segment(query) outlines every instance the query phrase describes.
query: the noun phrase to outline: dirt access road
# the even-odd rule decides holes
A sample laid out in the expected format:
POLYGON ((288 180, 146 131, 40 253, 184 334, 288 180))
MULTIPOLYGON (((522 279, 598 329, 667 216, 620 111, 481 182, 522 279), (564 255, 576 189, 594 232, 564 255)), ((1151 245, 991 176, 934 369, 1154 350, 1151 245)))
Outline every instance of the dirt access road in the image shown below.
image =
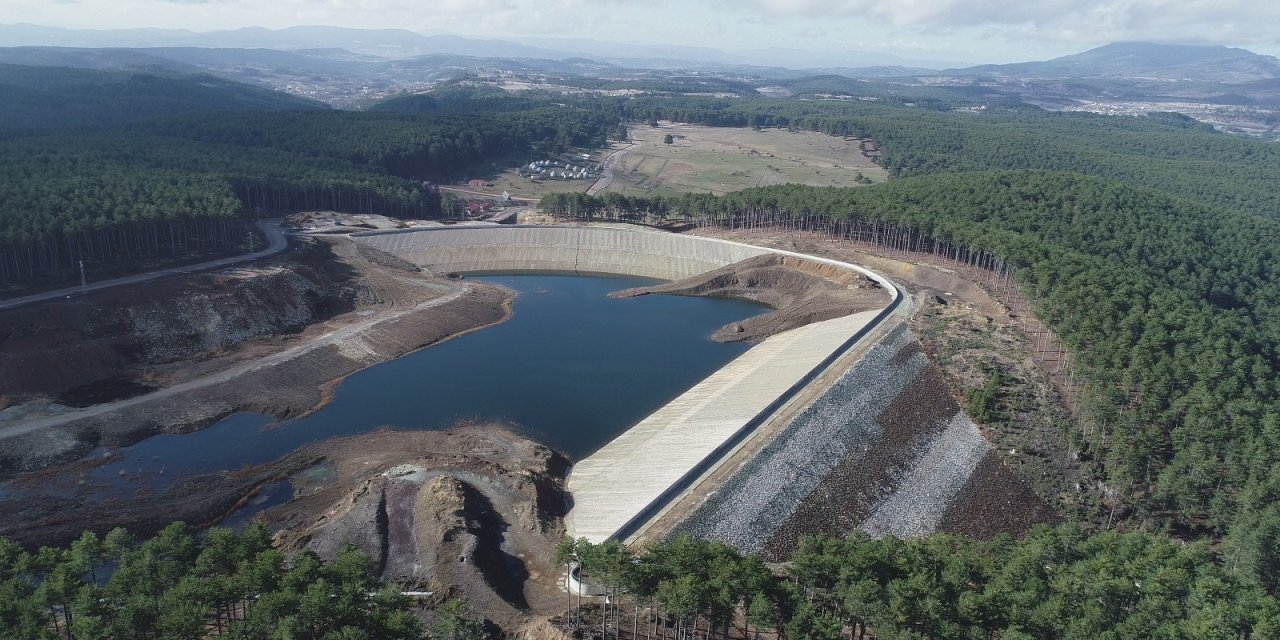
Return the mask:
POLYGON ((287 248, 287 240, 279 225, 282 220, 278 218, 257 221, 256 225, 268 237, 268 246, 260 251, 194 264, 96 282, 83 287, 79 286, 68 287, 7 300, 0 301, 0 311, 19 307, 38 302, 51 300, 122 285, 137 284, 168 276, 193 273, 221 268, 273 255, 287 248))
POLYGON ((251 371, 267 368, 291 360, 316 349, 341 342, 385 321, 408 314, 450 303, 469 292, 471 287, 463 284, 458 290, 443 296, 426 301, 414 307, 383 314, 375 314, 360 321, 326 333, 298 346, 258 359, 249 361, 227 369, 153 392, 119 401, 95 405, 87 408, 34 419, 0 428, 0 439, 12 437, 86 418, 94 417, 141 404, 160 401, 193 391, 233 380, 251 371))
POLYGON ((593 196, 606 189, 610 186, 613 180, 614 169, 622 156, 634 150, 640 146, 640 142, 634 142, 629 146, 614 152, 606 159, 601 176, 595 184, 587 190, 586 195, 593 196))
MULTIPOLYGON (((439 188, 443 192, 448 192, 472 196, 478 196, 487 199, 495 198, 502 194, 487 193, 487 192, 448 186, 443 186, 439 188)), ((511 200, 532 203, 537 203, 538 199, 518 196, 511 196, 511 200)))

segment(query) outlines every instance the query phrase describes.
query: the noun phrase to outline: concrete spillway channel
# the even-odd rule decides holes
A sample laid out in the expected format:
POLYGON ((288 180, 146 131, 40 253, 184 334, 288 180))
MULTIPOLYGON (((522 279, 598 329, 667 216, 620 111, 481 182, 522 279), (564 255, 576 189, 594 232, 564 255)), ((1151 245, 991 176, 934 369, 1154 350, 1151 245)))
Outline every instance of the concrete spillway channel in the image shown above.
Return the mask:
POLYGON ((810 324, 767 338, 574 466, 567 481, 573 502, 568 521, 570 534, 598 542, 613 538, 625 540, 641 530, 722 461, 730 453, 894 312, 904 296, 889 280, 853 264, 708 238, 612 227, 507 227, 453 227, 353 234, 356 239, 438 273, 538 271, 636 275, 671 280, 682 279, 767 253, 790 255, 859 272, 874 280, 890 294, 891 301, 885 308, 810 324))

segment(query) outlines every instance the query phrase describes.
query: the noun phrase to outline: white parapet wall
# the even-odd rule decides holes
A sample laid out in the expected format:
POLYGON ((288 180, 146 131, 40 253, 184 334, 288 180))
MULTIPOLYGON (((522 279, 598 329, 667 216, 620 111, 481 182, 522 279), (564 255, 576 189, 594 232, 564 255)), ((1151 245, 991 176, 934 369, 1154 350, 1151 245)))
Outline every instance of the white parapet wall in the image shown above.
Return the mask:
POLYGON ((675 281, 767 253, 794 256, 853 270, 878 282, 890 296, 885 308, 812 324, 768 338, 575 465, 567 481, 573 504, 568 517, 569 533, 599 542, 611 538, 625 539, 666 507, 751 433, 893 312, 903 296, 890 281, 861 267, 827 259, 710 238, 614 227, 495 226, 491 227, 453 227, 357 233, 352 238, 438 273, 542 271, 634 275, 675 281))
POLYGON ((505 226, 465 227, 459 226, 357 233, 352 235, 363 243, 400 257, 438 274, 515 271, 547 271, 631 275, 668 280, 678 280, 769 252, 761 248, 697 237, 634 229, 603 227, 505 226))

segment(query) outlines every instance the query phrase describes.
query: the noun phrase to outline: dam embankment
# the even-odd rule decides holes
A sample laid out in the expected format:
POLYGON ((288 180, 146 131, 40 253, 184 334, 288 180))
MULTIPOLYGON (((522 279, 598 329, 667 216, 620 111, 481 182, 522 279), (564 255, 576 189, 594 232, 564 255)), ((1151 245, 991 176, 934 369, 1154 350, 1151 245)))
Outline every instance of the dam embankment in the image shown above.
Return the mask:
POLYGON ((353 238, 437 273, 516 271, 558 271, 638 275, 676 281, 769 253, 802 258, 832 267, 855 271, 876 282, 887 293, 885 307, 801 326, 767 338, 574 466, 567 483, 574 502, 568 516, 569 534, 598 541, 629 536, 671 504, 812 381, 895 311, 903 295, 889 280, 857 266, 836 261, 707 238, 611 227, 460 227, 361 233, 353 238))
POLYGON ((678 280, 753 257, 768 254, 770 250, 737 243, 666 233, 629 229, 600 227, 504 226, 500 227, 450 227, 366 232, 352 235, 359 241, 397 256, 438 274, 451 273, 538 271, 630 275, 669 280, 678 280))

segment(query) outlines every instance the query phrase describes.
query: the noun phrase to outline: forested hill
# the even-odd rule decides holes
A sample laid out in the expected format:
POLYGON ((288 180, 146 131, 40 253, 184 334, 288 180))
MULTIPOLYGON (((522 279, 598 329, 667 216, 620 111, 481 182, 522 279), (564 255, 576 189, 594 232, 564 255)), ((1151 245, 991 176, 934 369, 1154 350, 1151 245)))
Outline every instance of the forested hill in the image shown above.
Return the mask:
POLYGON ((144 120, 160 116, 197 112, 303 110, 328 109, 322 103, 206 75, 158 75, 146 73, 0 64, 0 132, 26 131, 73 127, 97 127, 144 120))
POLYGON ((1062 172, 1020 171, 961 173, 905 179, 858 189, 815 188, 790 185, 746 190, 721 197, 695 195, 666 199, 591 198, 563 195, 544 198, 544 208, 559 215, 612 218, 625 213, 713 219, 729 225, 764 215, 785 215, 804 224, 844 221, 891 223, 903 237, 942 239, 954 245, 987 251, 1017 266, 1023 289, 1037 300, 1039 315, 1055 328, 1084 366, 1090 384, 1082 403, 1084 420, 1072 429, 1082 460, 1095 466, 1096 480, 1105 484, 1116 512, 1137 526, 1170 528, 1194 535, 1230 533, 1237 563, 1259 574, 1280 575, 1280 520, 1280 260, 1280 222, 1242 213, 1215 211, 1189 201, 1103 179, 1062 172))
POLYGON ((246 236, 232 230, 246 212, 289 212, 303 210, 331 210, 410 217, 434 216, 440 212, 440 196, 432 183, 464 177, 474 170, 488 170, 497 158, 516 152, 523 160, 534 147, 555 153, 573 147, 598 147, 617 126, 617 118, 600 112, 546 104, 511 112, 361 113, 329 110, 189 113, 84 131, 29 134, 0 143, 0 287, 74 276, 82 259, 92 276, 101 266, 188 255, 193 250, 231 250, 227 243, 246 236))
POLYGON ((1218 133, 1209 126, 1175 115, 1116 117, 1077 113, 1048 113, 1028 106, 954 110, 892 106, 873 101, 722 99, 692 98, 585 99, 581 101, 633 121, 664 119, 716 126, 747 127, 786 127, 876 140, 883 154, 882 164, 895 178, 992 169, 1037 169, 1072 172, 1102 177, 1189 198, 1207 205, 1280 218, 1280 153, 1280 145, 1218 133))

